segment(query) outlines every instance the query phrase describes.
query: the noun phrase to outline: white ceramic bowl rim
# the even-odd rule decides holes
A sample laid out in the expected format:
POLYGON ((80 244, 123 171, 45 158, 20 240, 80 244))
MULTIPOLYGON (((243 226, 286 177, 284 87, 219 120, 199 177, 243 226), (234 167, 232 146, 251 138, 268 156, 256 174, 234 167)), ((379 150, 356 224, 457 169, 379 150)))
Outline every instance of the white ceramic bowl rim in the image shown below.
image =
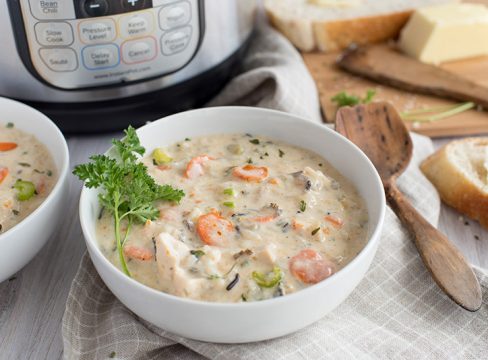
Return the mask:
MULTIPOLYGON (((295 297, 307 296, 310 292, 331 280, 341 276, 345 270, 352 267, 366 256, 369 249, 375 246, 372 239, 379 238, 382 226, 386 208, 385 198, 381 180, 374 166, 366 155, 353 143, 325 125, 315 123, 295 115, 275 110, 260 108, 252 108, 240 106, 225 106, 223 107, 214 107, 185 111, 185 114, 196 113, 207 110, 217 109, 235 110, 239 111, 243 109, 247 110, 251 109, 261 112, 264 116, 268 113, 278 114, 293 118, 298 121, 303 121, 312 126, 316 127, 318 131, 328 131, 341 138, 351 146, 357 150, 362 158, 371 168, 376 177, 377 191, 382 196, 381 203, 381 207, 375 224, 369 224, 375 226, 369 237, 368 242, 356 257, 343 268, 326 279, 316 284, 287 295, 259 301, 232 303, 213 302, 191 299, 177 296, 154 289, 139 282, 132 278, 127 276, 104 256, 101 251, 96 240, 88 235, 87 221, 82 210, 86 205, 88 191, 95 191, 84 187, 82 188, 79 207, 81 224, 86 240, 92 243, 97 255, 113 270, 120 281, 127 282, 143 291, 147 291, 163 298, 167 300, 207 307, 231 307, 237 309, 241 307, 259 307, 268 306, 295 297)), ((173 117, 178 117, 181 113, 177 113, 163 118, 139 128, 137 133, 143 128, 147 129, 159 125, 161 121, 172 121, 173 117)), ((108 152, 114 147, 110 147, 107 151, 108 152)))
MULTIPOLYGON (((11 228, 0 235, 0 243, 6 235, 11 235, 18 229, 23 226, 28 226, 32 220, 35 217, 46 208, 50 206, 62 188, 68 173, 69 165, 69 152, 65 138, 59 129, 50 119, 40 112, 22 103, 6 98, 0 98, 1 101, 10 102, 13 106, 22 107, 29 110, 30 112, 37 113, 38 118, 33 121, 42 121, 47 132, 52 132, 59 141, 62 146, 63 158, 61 169, 57 169, 58 175, 55 185, 50 193, 46 198, 36 209, 20 222, 15 225, 11 228)), ((20 130, 35 136, 35 134, 30 133, 24 129, 20 130)), ((15 120, 10 121, 15 125, 15 120)))

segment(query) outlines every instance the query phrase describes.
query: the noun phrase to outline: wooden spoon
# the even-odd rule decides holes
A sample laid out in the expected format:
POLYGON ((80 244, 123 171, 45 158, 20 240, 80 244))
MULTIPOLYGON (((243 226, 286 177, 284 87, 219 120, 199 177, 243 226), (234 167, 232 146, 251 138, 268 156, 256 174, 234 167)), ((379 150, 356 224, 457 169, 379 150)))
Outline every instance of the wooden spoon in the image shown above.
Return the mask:
POLYGON ((396 179, 405 170, 409 163, 412 155, 413 145, 408 131, 399 115, 393 106, 385 102, 377 102, 366 105, 361 105, 354 107, 344 107, 338 110, 336 117, 336 130, 349 139, 362 149, 373 163, 379 173, 383 183, 388 203, 392 209, 414 237, 415 243, 425 265, 440 288, 455 302, 465 309, 471 311, 477 311, 481 306, 482 301, 480 285, 472 269, 457 248, 441 233, 419 214, 398 189, 396 185, 396 179))

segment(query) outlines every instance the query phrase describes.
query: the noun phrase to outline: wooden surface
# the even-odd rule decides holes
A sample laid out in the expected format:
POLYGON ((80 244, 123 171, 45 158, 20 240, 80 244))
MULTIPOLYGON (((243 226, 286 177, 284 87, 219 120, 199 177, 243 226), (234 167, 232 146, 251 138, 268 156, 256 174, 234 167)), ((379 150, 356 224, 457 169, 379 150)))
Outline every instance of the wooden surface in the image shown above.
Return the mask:
MULTIPOLYGON (((311 53, 302 55, 318 87, 323 114, 326 121, 333 123, 337 107, 330 99, 336 94, 342 91, 362 97, 368 89, 374 89, 377 93, 374 100, 382 100, 391 102, 400 111, 410 111, 414 109, 436 107, 456 104, 457 102, 426 95, 415 94, 388 86, 379 84, 367 79, 347 73, 336 66, 335 62, 339 54, 335 53, 330 54, 311 53)), ((471 110, 452 117, 430 123, 409 123, 409 127, 417 132, 433 137, 440 137, 488 133, 488 113, 475 110, 471 110)), ((443 64, 441 68, 461 76, 480 85, 488 86, 488 57, 472 59, 443 64)))
MULTIPOLYGON (((58 359, 62 357, 61 321, 69 288, 85 248, 78 217, 78 201, 81 184, 73 176, 69 176, 71 188, 66 207, 65 216, 61 221, 58 231, 49 241, 36 258, 10 280, 0 283, 0 359, 58 359)), ((443 206, 440 219, 440 227, 473 264, 488 268, 488 232, 483 230, 475 222, 461 220, 460 215, 451 209, 443 206)), ((68 140, 72 165, 86 161, 89 155, 106 151, 109 141, 114 135, 79 138, 73 137, 68 140)), ((437 140, 436 146, 442 145, 447 140, 437 140)))

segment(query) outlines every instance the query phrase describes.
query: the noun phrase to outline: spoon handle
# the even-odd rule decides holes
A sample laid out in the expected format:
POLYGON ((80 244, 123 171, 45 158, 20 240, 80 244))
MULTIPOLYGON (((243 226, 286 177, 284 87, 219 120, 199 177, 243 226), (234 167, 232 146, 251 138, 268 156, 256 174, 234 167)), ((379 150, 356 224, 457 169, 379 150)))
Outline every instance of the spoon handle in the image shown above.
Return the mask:
POLYGON ((469 265, 464 257, 454 245, 440 232, 429 223, 409 202, 397 187, 394 180, 392 180, 384 184, 387 199, 392 209, 413 236, 418 250, 425 265, 440 288, 455 302, 467 310, 472 311, 477 311, 481 306, 482 301, 480 285, 472 269, 469 265))

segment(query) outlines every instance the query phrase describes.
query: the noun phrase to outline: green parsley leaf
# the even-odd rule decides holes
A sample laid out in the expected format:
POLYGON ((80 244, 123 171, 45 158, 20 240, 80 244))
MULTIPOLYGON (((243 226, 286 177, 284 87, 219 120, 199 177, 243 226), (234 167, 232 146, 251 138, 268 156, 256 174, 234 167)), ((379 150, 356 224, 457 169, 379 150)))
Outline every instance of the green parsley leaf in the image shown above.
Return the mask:
POLYGON ((205 253, 203 250, 199 250, 199 249, 197 250, 190 250, 190 254, 194 256, 198 259, 199 259, 206 254, 205 253))
POLYGON ((115 238, 119 255, 119 259, 124 273, 130 276, 123 253, 123 247, 129 233, 132 224, 144 223, 148 220, 155 220, 159 215, 159 211, 154 203, 161 200, 179 202, 184 195, 184 191, 173 188, 169 185, 159 185, 147 172, 147 167, 136 159, 145 153, 145 149, 141 145, 134 128, 130 127, 125 131, 126 136, 121 140, 112 140, 118 159, 111 158, 105 155, 95 155, 91 157, 89 163, 78 165, 74 168, 73 172, 80 180, 84 181, 87 188, 100 188, 101 191, 98 196, 100 205, 113 215, 115 227, 115 238), (127 224, 127 230, 122 234, 121 230, 122 221, 127 224))
POLYGON ((311 232, 311 234, 312 236, 317 234, 317 233, 320 229, 320 227, 319 227, 315 229, 311 232))
POLYGON ((376 94, 376 91, 372 89, 368 89, 365 97, 362 101, 363 104, 367 104, 371 102, 376 94))
POLYGON ((306 210, 307 205, 305 201, 301 200, 299 206, 301 212, 305 212, 306 210))
POLYGON ((260 144, 260 140, 256 138, 254 139, 249 140, 249 142, 253 144, 258 145, 260 144))
POLYGON ((362 99, 356 95, 350 94, 344 91, 340 92, 330 99, 332 102, 336 103, 338 107, 350 106, 354 106, 360 104, 366 104, 371 102, 376 94, 376 91, 372 89, 367 89, 366 96, 362 99))

